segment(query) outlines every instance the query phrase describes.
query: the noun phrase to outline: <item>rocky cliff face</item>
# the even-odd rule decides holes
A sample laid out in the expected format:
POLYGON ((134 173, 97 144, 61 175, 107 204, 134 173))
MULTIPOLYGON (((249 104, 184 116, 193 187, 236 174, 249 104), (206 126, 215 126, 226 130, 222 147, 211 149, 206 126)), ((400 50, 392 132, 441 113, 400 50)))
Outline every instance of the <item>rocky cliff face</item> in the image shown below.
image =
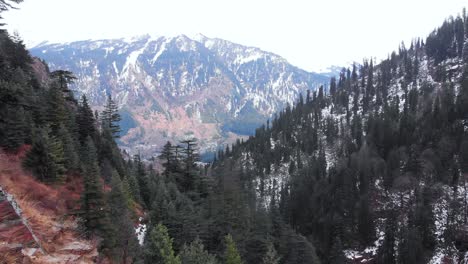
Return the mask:
POLYGON ((308 72, 293 66, 279 56, 261 50, 257 48, 247 47, 219 39, 212 39, 201 35, 191 38, 184 35, 173 37, 154 37, 146 35, 138 38, 108 40, 84 41, 62 44, 44 44, 31 49, 32 54, 46 60, 52 70, 59 69, 66 69, 74 72, 78 78, 75 87, 77 93, 85 93, 89 98, 94 108, 99 109, 104 105, 108 93, 112 94, 119 104, 123 118, 123 136, 121 140, 122 146, 146 154, 151 154, 159 149, 167 140, 177 141, 187 136, 194 136, 200 139, 201 151, 214 150, 220 144, 228 143, 241 135, 250 135, 256 127, 263 123, 272 115, 297 99, 299 95, 309 89, 313 90, 329 79, 325 76, 308 72))

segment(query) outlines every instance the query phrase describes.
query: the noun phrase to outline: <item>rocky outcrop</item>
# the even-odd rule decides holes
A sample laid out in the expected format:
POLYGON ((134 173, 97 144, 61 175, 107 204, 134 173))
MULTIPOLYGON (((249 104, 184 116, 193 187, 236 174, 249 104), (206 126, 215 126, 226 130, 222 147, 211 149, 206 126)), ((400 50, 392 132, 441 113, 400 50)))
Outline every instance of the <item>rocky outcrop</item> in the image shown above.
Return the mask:
POLYGON ((0 186, 0 256, 8 256, 12 257, 15 256, 19 258, 22 254, 22 250, 28 250, 32 249, 35 251, 39 249, 43 254, 44 252, 40 245, 40 242, 32 231, 26 219, 22 218, 21 210, 11 194, 7 194, 0 186))

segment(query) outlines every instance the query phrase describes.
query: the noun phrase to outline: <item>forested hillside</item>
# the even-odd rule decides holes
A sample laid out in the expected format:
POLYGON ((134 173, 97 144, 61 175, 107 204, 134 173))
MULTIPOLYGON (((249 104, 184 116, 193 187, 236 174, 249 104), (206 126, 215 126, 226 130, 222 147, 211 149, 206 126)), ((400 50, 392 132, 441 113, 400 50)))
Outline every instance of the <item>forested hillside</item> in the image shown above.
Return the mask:
MULTIPOLYGON (((30 56, 19 37, 0 30, 0 191, 8 193, 8 205, 0 192, 0 209, 8 207, 8 215, 0 213, 0 255, 4 263, 67 263, 198 263, 262 263, 266 264, 283 263, 465 263, 468 259, 468 194, 467 190, 468 156, 468 20, 464 11, 461 16, 447 20, 424 40, 416 39, 407 47, 403 44, 380 63, 370 59, 343 71, 338 78, 332 78, 328 90, 322 88, 300 97, 295 105, 286 107, 245 142, 241 140, 217 154, 212 164, 199 163, 197 139, 166 143, 159 158, 164 168, 159 174, 138 155, 131 157, 120 151, 114 140, 120 136, 118 107, 109 94, 103 112, 93 112, 85 96, 76 101, 69 87, 75 78, 72 72, 61 70, 50 72, 46 63, 30 56), (18 238, 15 227, 24 231, 26 242, 35 234, 35 243, 17 245, 13 240, 18 238), (20 227, 10 223, 27 217, 20 227)), ((8 9, 8 2, 0 1, 0 10, 8 9)))
MULTIPOLYGON (((119 135, 119 116, 111 97, 103 113, 94 113, 88 105, 86 97, 76 100, 68 87, 75 78, 71 72, 59 70, 50 73, 46 63, 30 56, 20 38, 15 35, 11 36, 4 30, 0 30, 0 147, 0 185, 17 213, 1 214, 0 239, 0 263, 23 263, 23 258, 42 263, 63 263, 67 261, 120 262, 134 262, 140 258, 140 252, 134 228, 141 210, 133 186, 138 184, 135 177, 138 164, 124 160, 115 140, 119 135), (36 233, 38 244, 16 244, 19 234, 11 220, 28 222, 31 234, 36 233), (92 253, 97 247, 99 255, 92 253)), ((0 1, 0 10, 8 9, 11 2, 0 1)), ((26 237, 31 235, 25 231, 26 237)))
POLYGON ((468 22, 464 11, 462 16, 449 19, 424 40, 416 39, 407 47, 403 44, 385 60, 378 64, 372 60, 364 60, 362 65, 343 70, 338 79, 332 78, 329 91, 320 90, 300 98, 295 106, 288 107, 265 126, 258 129, 254 137, 219 154, 219 161, 215 162, 211 172, 230 184, 225 190, 240 189, 245 196, 235 195, 241 205, 234 214, 238 222, 232 223, 233 233, 246 251, 244 258, 249 263, 255 263, 252 257, 265 254, 269 240, 273 243, 281 257, 281 263, 317 263, 301 253, 309 252, 301 246, 314 245, 321 263, 367 262, 376 263, 458 263, 467 259, 468 228, 467 224, 468 202, 467 192, 468 152, 467 122, 468 114, 468 22), (281 249, 289 248, 281 232, 285 230, 293 230, 307 239, 302 244, 292 247, 300 252, 292 262, 290 253, 281 249), (255 236, 244 233, 246 226, 250 226, 255 234, 264 229, 254 248, 247 241, 255 236), (259 220, 257 214, 266 213, 268 220, 259 220))

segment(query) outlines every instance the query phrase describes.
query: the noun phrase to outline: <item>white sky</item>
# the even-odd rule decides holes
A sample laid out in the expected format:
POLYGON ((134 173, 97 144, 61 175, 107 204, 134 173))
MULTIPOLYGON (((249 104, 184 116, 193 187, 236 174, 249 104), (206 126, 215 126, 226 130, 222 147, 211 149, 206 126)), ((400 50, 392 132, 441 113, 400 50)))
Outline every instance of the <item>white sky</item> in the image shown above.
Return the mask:
POLYGON ((407 44, 413 37, 425 37, 436 27, 440 26, 445 18, 461 13, 463 7, 468 5, 468 0, 323 0, 319 1, 309 0, 176 0, 26 0, 16 9, 3 14, 9 32, 18 31, 26 43, 38 43, 45 40, 52 42, 64 42, 87 39, 116 38, 150 33, 157 35, 172 36, 180 34, 193 35, 199 32, 209 37, 217 37, 279 54, 295 65, 308 70, 317 70, 332 65, 343 65, 352 61, 361 61, 365 57, 384 58, 404 40, 407 44))

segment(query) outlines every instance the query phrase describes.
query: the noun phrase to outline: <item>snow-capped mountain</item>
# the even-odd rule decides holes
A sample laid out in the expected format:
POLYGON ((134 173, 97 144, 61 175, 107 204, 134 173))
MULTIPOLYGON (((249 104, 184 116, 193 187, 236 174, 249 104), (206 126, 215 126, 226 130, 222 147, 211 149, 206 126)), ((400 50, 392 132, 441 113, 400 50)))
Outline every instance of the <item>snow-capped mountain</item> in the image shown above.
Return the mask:
POLYGON ((251 47, 247 47, 224 40, 208 38, 202 35, 191 38, 184 35, 173 37, 154 37, 147 35, 126 39, 80 41, 62 44, 42 44, 30 50, 32 54, 46 60, 52 70, 65 69, 74 72, 78 78, 75 84, 76 92, 86 94, 95 108, 101 109, 109 92, 116 99, 122 111, 124 132, 122 145, 148 153, 159 149, 168 140, 177 141, 188 135, 199 137, 202 149, 214 149, 217 145, 230 142, 240 135, 249 135, 259 125, 272 115, 297 99, 300 93, 315 89, 328 81, 328 77, 302 70, 290 64, 280 56, 251 47))

